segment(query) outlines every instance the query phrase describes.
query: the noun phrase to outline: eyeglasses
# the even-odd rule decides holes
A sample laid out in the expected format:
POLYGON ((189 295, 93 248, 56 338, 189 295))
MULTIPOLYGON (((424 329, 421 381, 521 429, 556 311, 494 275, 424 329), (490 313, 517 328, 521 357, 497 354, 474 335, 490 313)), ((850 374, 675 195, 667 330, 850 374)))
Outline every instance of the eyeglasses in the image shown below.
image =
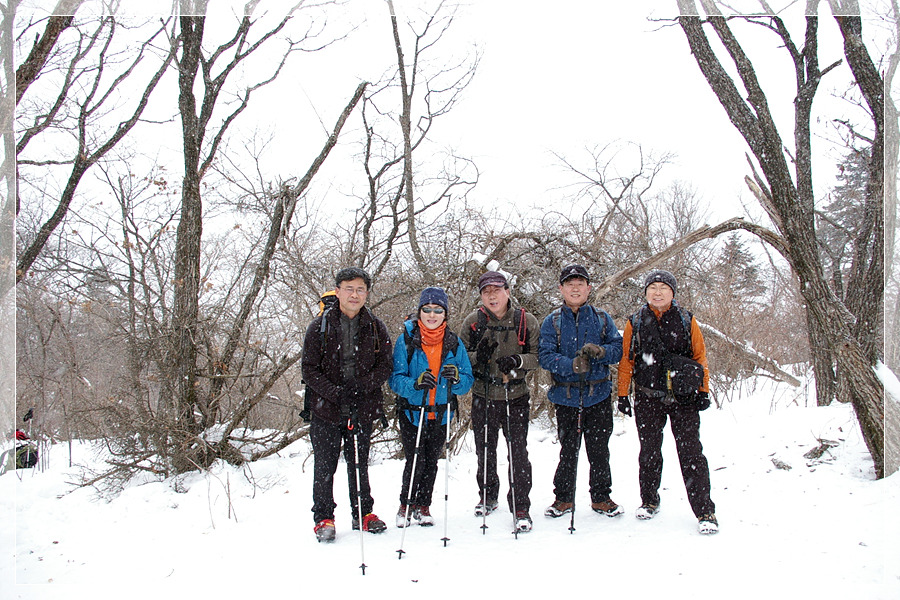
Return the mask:
POLYGON ((443 314, 445 311, 445 309, 441 307, 422 307, 420 310, 425 313, 428 314, 432 313, 439 314, 443 314))
POLYGON ((339 288, 343 293, 349 296, 355 294, 361 296, 366 296, 369 290, 365 287, 361 287, 343 286, 339 288))

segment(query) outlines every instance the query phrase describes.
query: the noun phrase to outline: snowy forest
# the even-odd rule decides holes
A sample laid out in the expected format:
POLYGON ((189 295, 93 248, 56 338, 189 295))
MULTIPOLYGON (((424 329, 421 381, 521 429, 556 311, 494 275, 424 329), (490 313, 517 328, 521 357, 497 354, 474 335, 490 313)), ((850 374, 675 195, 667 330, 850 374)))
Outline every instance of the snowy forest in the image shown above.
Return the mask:
MULTIPOLYGON (((481 187, 489 178, 476 149, 455 142, 455 115, 465 111, 491 51, 463 35, 470 7, 447 1, 177 1, 167 13, 150 15, 117 2, 60 0, 53 11, 24 0, 2 2, 4 161, 2 195, 3 422, 9 438, 31 408, 30 433, 44 455, 54 444, 99 441, 109 454, 77 482, 113 499, 137 476, 161 479, 269 458, 307 436, 299 363, 304 333, 341 266, 362 266, 374 279, 369 306, 397 334, 424 286, 441 285, 450 295, 449 323, 455 329, 479 301, 475 281, 491 267, 510 274, 514 298, 541 320, 561 303, 556 282, 561 266, 578 262, 592 272, 593 303, 609 312, 620 327, 643 302, 643 275, 663 267, 678 277, 678 300, 700 320, 709 351, 713 411, 754 393, 765 382, 799 389, 807 385, 817 406, 850 405, 877 479, 896 473, 900 461, 900 410, 886 390, 885 373, 900 373, 900 274, 894 271, 899 145, 894 78, 900 59, 900 9, 896 0, 760 3, 672 0, 644 23, 648 32, 674 42, 655 51, 677 55, 691 76, 683 85, 711 106, 708 123, 694 124, 695 137, 709 147, 734 145, 735 198, 710 197, 678 168, 678 149, 635 138, 593 136, 587 144, 551 148, 543 157, 555 175, 541 202, 526 204, 484 195, 481 187), (372 38, 381 49, 361 58, 372 38)), ((535 420, 552 418, 547 372, 529 374, 535 420)), ((395 420, 375 436, 386 454, 400 455, 395 420)), ((541 82, 521 83, 508 102, 541 82)), ((614 50, 584 60, 616 60, 614 50)))

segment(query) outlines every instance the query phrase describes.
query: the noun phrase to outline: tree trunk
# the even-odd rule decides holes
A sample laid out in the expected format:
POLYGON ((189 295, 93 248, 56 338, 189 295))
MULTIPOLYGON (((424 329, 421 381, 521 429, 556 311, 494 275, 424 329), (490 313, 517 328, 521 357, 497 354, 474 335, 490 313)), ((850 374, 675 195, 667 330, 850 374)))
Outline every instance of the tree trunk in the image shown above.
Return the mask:
POLYGON ((818 322, 812 316, 811 311, 806 311, 807 328, 810 351, 810 359, 815 379, 817 406, 829 406, 837 397, 837 382, 832 355, 826 336, 818 322))
MULTIPOLYGON (((191 445, 190 438, 201 430, 193 412, 198 404, 197 351, 200 275, 200 254, 202 234, 202 200, 200 190, 199 162, 202 137, 198 121, 195 97, 193 91, 199 66, 205 20, 204 16, 184 16, 180 18, 182 34, 182 56, 179 62, 179 110, 181 115, 183 132, 184 172, 180 218, 176 233, 173 329, 173 349, 174 407, 180 436, 186 436, 182 442, 184 451, 191 445)), ((195 468, 189 461, 184 461, 175 468, 180 471, 195 468)))
MULTIPOLYGON (((817 16, 808 17, 804 49, 798 52, 780 19, 772 17, 773 24, 794 58, 798 89, 795 105, 796 186, 784 150, 784 145, 769 109, 768 100, 758 80, 752 64, 730 29, 726 20, 711 2, 703 2, 708 14, 707 21, 715 31, 731 59, 746 92, 741 93, 710 46, 694 3, 689 0, 678 0, 680 14, 679 21, 698 65, 734 125, 745 139, 759 164, 769 189, 762 190, 766 207, 787 243, 785 256, 798 276, 809 313, 831 350, 838 378, 838 392, 853 404, 865 441, 873 459, 877 477, 884 476, 884 422, 883 387, 862 344, 853 334, 858 320, 835 295, 825 278, 818 251, 814 223, 814 197, 812 193, 812 162, 809 135, 810 110, 818 83, 824 73, 819 70, 816 54, 817 16)), ((853 23, 855 31, 861 28, 860 23, 853 23)), ((877 263, 866 268, 878 269, 877 263)), ((859 79, 858 68, 853 73, 859 79)), ((873 155, 882 153, 874 149, 873 155)))
POLYGON ((412 99, 415 87, 415 80, 416 74, 415 65, 411 74, 412 81, 408 80, 401 41, 399 34, 398 23, 392 0, 387 0, 391 18, 394 41, 397 55, 402 99, 402 111, 400 117, 401 128, 404 142, 404 159, 403 178, 404 194, 407 205, 407 219, 408 235, 412 252, 417 264, 427 281, 433 280, 429 263, 425 258, 418 241, 415 217, 415 193, 413 177, 413 155, 411 122, 412 118, 412 99))

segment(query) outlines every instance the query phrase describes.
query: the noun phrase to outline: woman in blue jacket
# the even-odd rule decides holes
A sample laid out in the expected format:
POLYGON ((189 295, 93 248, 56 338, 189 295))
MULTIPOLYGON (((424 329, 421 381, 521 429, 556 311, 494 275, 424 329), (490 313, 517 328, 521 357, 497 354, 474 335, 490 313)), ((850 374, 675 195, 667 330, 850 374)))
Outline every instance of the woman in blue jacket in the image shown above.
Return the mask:
POLYGON ((406 527, 412 522, 426 527, 435 524, 430 509, 438 462, 453 414, 449 402, 451 395, 466 394, 474 380, 467 351, 461 340, 447 327, 448 297, 443 288, 427 287, 420 295, 417 318, 404 322, 404 332, 398 337, 393 356, 393 372, 389 380, 390 388, 400 396, 398 415, 402 443, 406 459, 400 496, 401 502, 396 521, 398 527, 406 527), (419 439, 414 480, 410 489, 417 438, 419 439))

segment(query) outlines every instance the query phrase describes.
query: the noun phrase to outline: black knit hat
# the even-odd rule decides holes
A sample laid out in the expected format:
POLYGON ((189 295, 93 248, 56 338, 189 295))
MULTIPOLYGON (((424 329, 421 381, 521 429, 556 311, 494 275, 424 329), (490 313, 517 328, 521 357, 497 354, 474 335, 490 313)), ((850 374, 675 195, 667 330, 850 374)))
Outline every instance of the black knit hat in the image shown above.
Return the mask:
POLYGON ((673 290, 673 297, 677 291, 677 281, 673 274, 665 270, 655 270, 646 276, 644 284, 644 291, 645 295, 648 287, 655 282, 660 282, 669 286, 673 290))

